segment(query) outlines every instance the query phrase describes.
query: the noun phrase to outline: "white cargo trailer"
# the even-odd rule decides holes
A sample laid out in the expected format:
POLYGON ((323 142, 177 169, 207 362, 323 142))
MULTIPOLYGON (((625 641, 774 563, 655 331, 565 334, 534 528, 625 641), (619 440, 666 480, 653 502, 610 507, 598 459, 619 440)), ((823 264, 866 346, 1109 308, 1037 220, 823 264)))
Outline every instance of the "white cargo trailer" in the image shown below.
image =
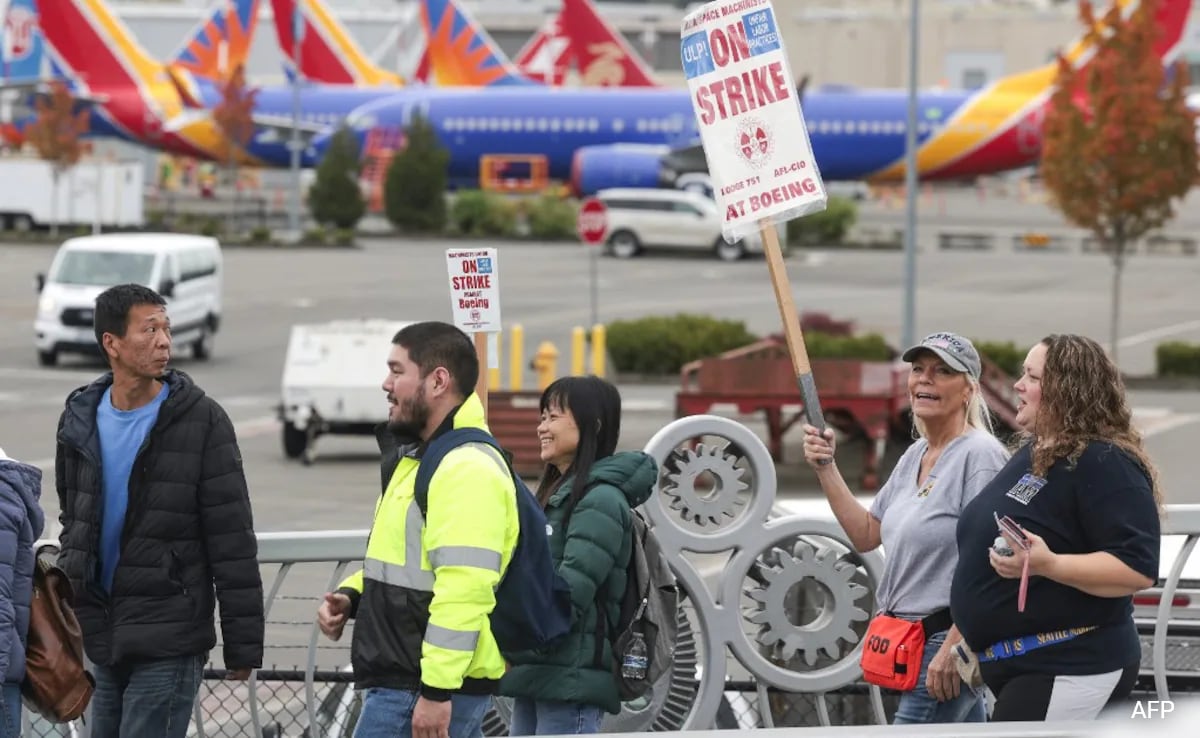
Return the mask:
POLYGON ((84 159, 59 176, 56 189, 51 163, 33 158, 0 158, 0 225, 6 230, 28 231, 56 224, 60 227, 138 228, 144 225, 144 166, 141 162, 94 160, 84 159))
POLYGON ((318 324, 301 324, 292 326, 282 377, 282 401, 279 409, 284 453, 289 458, 300 458, 307 464, 315 459, 314 445, 318 436, 328 434, 374 434, 375 426, 387 420, 388 406, 382 386, 393 337, 408 322, 379 319, 339 320, 318 324))

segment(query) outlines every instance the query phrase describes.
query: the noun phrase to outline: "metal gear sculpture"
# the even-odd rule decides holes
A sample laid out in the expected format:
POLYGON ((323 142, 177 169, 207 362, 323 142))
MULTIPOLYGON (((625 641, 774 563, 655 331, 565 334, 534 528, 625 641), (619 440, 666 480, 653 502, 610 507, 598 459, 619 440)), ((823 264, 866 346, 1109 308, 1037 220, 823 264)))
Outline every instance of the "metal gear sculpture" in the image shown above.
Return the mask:
POLYGON ((704 526, 710 523, 719 525, 724 517, 732 519, 736 517, 738 507, 744 505, 738 494, 749 486, 741 480, 745 470, 734 467, 737 458, 725 454, 721 447, 699 444, 695 450, 687 449, 681 454, 675 454, 670 464, 663 465, 676 470, 667 472, 668 485, 661 486, 659 492, 670 499, 669 507, 673 510, 678 510, 683 518, 704 526), (707 472, 717 481, 712 495, 703 495, 697 489, 697 480, 707 472))
POLYGON ((766 582, 762 587, 752 589, 746 593, 758 606, 745 613, 747 621, 761 625, 756 637, 759 643, 774 649, 773 656, 782 661, 787 661, 801 651, 808 666, 816 665, 819 650, 835 661, 841 654, 839 642, 857 643, 860 637, 851 627, 852 622, 866 620, 869 613, 853 604, 868 594, 867 587, 851 582, 856 574, 856 566, 844 560, 831 548, 819 549, 803 540, 798 540, 791 552, 775 547, 771 551, 778 563, 770 566, 765 555, 755 566, 766 582), (813 580, 831 595, 834 606, 823 609, 820 617, 809 625, 801 626, 793 624, 786 609, 785 600, 793 588, 809 579, 813 580))
POLYGON ((775 465, 763 442, 745 426, 720 416, 702 415, 678 419, 660 430, 644 448, 660 465, 660 487, 643 508, 699 623, 698 639, 703 643, 699 685, 681 729, 712 729, 723 694, 729 652, 761 683, 794 692, 827 692, 854 682, 861 678, 859 637, 853 626, 866 620, 873 607, 873 592, 883 570, 879 552, 857 555, 845 533, 833 518, 773 517, 776 489, 775 465), (803 625, 794 625, 788 611, 789 593, 812 582, 823 592, 817 617, 803 625), (703 554, 733 552, 722 571, 703 571, 684 552, 703 554), (810 668, 823 656, 833 663, 801 672, 781 666, 799 653, 810 668), (716 481, 712 495, 701 495, 695 482, 705 472, 716 481), (716 437, 727 442, 695 445, 695 439, 716 437))

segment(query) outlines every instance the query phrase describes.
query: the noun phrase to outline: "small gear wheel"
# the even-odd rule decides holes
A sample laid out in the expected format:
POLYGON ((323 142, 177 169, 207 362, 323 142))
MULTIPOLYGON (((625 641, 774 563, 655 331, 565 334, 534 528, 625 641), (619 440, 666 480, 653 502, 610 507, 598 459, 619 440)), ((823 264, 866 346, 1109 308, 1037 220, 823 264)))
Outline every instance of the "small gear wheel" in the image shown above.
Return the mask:
POLYGON ((735 518, 738 508, 746 503, 738 494, 749 487, 741 478, 746 470, 735 466, 740 457, 725 453, 721 447, 698 444, 695 450, 689 449, 674 452, 665 467, 667 483, 659 489, 669 500, 669 509, 680 511, 681 517, 703 526, 711 523, 720 525, 722 517, 735 518), (716 480, 715 488, 711 494, 703 494, 696 490, 696 479, 708 471, 716 480))
POLYGON ((748 590, 747 595, 758 604, 744 613, 746 619, 761 626, 755 637, 761 645, 775 648, 775 653, 785 662, 802 650, 807 666, 815 666, 820 650, 836 661, 840 656, 839 641, 857 644, 858 638, 850 623, 866 620, 869 613, 854 604, 868 593, 868 589, 851 581, 857 571, 855 565, 841 559, 839 554, 830 548, 817 549, 806 541, 798 540, 790 553, 776 546, 760 555, 756 568, 764 582, 763 586, 748 590), (803 626, 794 625, 789 619, 785 599, 792 587, 810 578, 824 586, 832 596, 832 603, 827 602, 820 615, 812 622, 803 626))

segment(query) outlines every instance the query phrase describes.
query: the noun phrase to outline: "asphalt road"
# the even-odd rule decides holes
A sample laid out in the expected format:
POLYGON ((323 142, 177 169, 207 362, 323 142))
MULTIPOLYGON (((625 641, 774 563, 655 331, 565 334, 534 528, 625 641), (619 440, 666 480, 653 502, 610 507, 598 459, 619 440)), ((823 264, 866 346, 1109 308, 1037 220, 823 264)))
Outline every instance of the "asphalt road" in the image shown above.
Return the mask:
MULTIPOLYGON (((193 362, 182 347, 176 364, 225 405, 238 427, 259 530, 315 530, 367 526, 378 482, 373 439, 365 437, 321 438, 317 463, 309 468, 283 458, 273 407, 278 401, 284 354, 291 324, 342 318, 451 319, 444 252, 453 241, 371 241, 355 250, 227 249, 224 327, 211 362, 193 362)), ((1102 338, 1107 332, 1109 262, 1098 256, 1054 255, 921 253, 919 257, 918 334, 944 328, 981 338, 1031 343, 1050 331, 1078 331, 1102 338)), ((56 421, 66 394, 103 370, 99 365, 67 358, 55 369, 38 368, 32 344, 32 323, 36 306, 32 275, 48 266, 54 251, 46 246, 0 247, 0 444, 13 456, 34 462, 51 472, 56 421)), ((762 259, 726 264, 707 256, 650 256, 629 261, 600 260, 600 320, 689 311, 742 319, 757 333, 779 331, 779 317, 762 259)), ((568 371, 571 327, 590 323, 587 257, 582 247, 569 244, 502 244, 499 259, 504 323, 524 325, 526 351, 549 339, 563 352, 559 372, 568 371)), ((860 329, 882 332, 894 345, 900 340, 901 254, 817 252, 788 260, 797 306, 856 320, 860 329)), ((1144 373, 1152 370, 1154 344, 1169 338, 1200 341, 1200 316, 1195 297, 1200 258, 1161 257, 1132 260, 1127 275, 1120 359, 1127 372, 1144 373)), ((1200 393, 1138 391, 1132 394, 1139 422, 1153 435, 1150 442, 1173 501, 1200 501, 1194 482, 1194 450, 1200 437, 1200 393)), ((622 446, 640 447, 672 417, 674 386, 625 386, 628 408, 622 446)), ((51 479, 45 479, 43 501, 52 521, 58 512, 51 479)))

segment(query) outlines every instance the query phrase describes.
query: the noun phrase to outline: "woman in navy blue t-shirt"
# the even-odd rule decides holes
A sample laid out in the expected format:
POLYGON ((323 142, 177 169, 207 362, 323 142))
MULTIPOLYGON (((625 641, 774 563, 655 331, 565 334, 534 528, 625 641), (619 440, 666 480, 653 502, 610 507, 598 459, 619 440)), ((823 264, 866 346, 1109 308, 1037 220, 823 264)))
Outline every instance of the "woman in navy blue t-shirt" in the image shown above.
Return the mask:
POLYGON ((1004 468, 963 511, 957 527, 959 557, 951 588, 951 616, 980 662, 980 674, 997 699, 991 720, 1093 720, 1108 702, 1129 695, 1140 665, 1140 644, 1132 617, 1132 594, 1155 584, 1159 563, 1161 499, 1155 471, 1132 424, 1120 372, 1096 342, 1076 335, 1051 335, 1030 350, 1015 388, 1019 398, 1017 422, 1024 434, 1023 443, 1004 468), (999 529, 998 520, 1008 515, 1028 536, 1028 553, 1014 536, 999 529), (1018 611, 1026 559, 1028 563, 1024 610, 1018 611))

